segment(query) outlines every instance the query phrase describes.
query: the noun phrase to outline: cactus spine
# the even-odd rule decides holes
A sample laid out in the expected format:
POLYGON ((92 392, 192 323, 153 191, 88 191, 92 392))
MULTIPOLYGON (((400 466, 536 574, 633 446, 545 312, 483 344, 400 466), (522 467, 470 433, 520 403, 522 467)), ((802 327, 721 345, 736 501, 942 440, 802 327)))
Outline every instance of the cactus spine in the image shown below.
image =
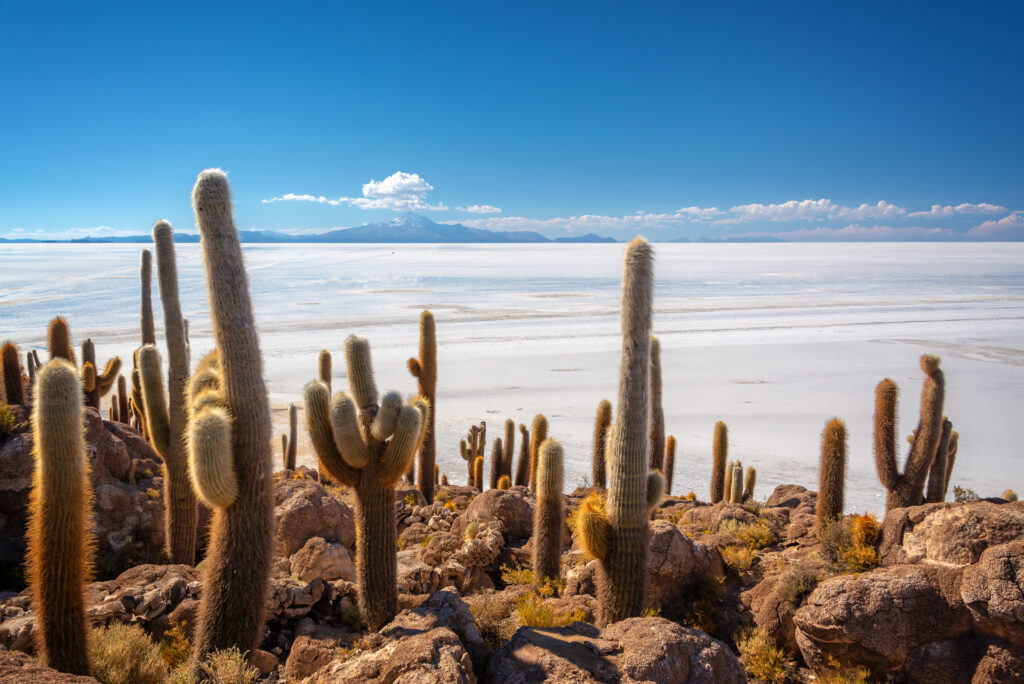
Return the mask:
POLYGON ((663 470, 663 463, 665 444, 665 433, 664 416, 662 404, 662 382, 661 375, 660 342, 657 337, 651 336, 650 345, 650 366, 651 404, 648 429, 650 443, 651 469, 663 470))
POLYGON ((816 507, 816 521, 819 530, 823 529, 825 524, 843 516, 846 460, 846 426, 839 418, 833 418, 826 426, 822 434, 822 444, 819 471, 819 488, 816 507))
POLYGON ((944 397, 944 376, 939 367, 940 357, 929 355, 922 355, 920 362, 926 377, 922 387, 920 418, 902 475, 898 470, 896 456, 896 421, 897 387, 891 379, 884 379, 876 388, 876 395, 874 436, 876 469, 882 483, 888 491, 887 510, 897 508, 923 504, 925 482, 938 448, 942 430, 942 412, 944 397))
POLYGON ((547 418, 542 414, 537 414, 533 420, 530 448, 529 488, 531 492, 536 492, 536 471, 540 445, 547 439, 547 418))
POLYGON ((91 504, 91 490, 89 484, 89 461, 84 452, 82 389, 75 367, 63 359, 54 359, 39 370, 36 386, 32 420, 36 466, 34 471, 27 539, 27 568, 36 618, 34 633, 42 659, 48 666, 64 672, 81 675, 90 674, 86 642, 87 627, 84 603, 84 584, 91 557, 91 547, 88 539, 91 504))
POLYGON ((409 358, 408 365, 410 373, 417 378, 419 395, 428 400, 425 430, 425 438, 419 449, 417 487, 429 503, 434 499, 434 489, 433 474, 435 462, 435 414, 436 406, 437 352, 435 322, 432 312, 426 310, 421 313, 419 329, 419 357, 409 358))
POLYGON ((530 434, 524 423, 519 425, 520 439, 520 451, 516 470, 515 481, 515 486, 529 486, 530 455, 530 434))
POLYGON ((361 618, 371 630, 377 630, 397 614, 397 532, 394 514, 394 485, 403 475, 414 455, 427 412, 421 397, 403 405, 398 393, 388 393, 378 402, 378 394, 373 375, 369 344, 364 338, 351 336, 345 340, 345 355, 351 394, 339 392, 331 400, 328 387, 321 381, 309 382, 304 392, 306 417, 311 439, 320 461, 335 479, 355 489, 357 500, 356 514, 358 599, 361 618))
POLYGON ((141 287, 140 322, 142 345, 151 344, 156 344, 155 328, 151 294, 152 266, 152 253, 145 249, 141 251, 140 261, 140 283, 141 287))
POLYGON ((592 480, 594 486, 603 489, 606 485, 606 454, 608 430, 611 423, 612 409, 610 402, 606 399, 602 399, 598 406, 595 421, 593 445, 592 480))
POLYGON ((600 620, 605 624, 640 615, 644 607, 645 584, 648 572, 649 535, 648 518, 664 487, 659 487, 660 475, 648 472, 650 443, 647 432, 650 397, 649 373, 653 286, 653 254, 648 242, 637 236, 626 249, 622 288, 622 355, 616 416, 608 441, 607 458, 608 485, 606 511, 589 504, 580 508, 578 522, 583 548, 600 561, 598 580, 600 620))
POLYGON ((218 352, 224 402, 230 415, 231 438, 225 445, 237 480, 238 494, 232 506, 215 508, 203 576, 203 587, 192 657, 193 673, 211 651, 233 647, 245 652, 255 648, 261 632, 273 542, 271 428, 266 388, 262 374, 262 360, 242 253, 231 212, 230 190, 226 175, 217 168, 200 173, 193 191, 193 204, 200 232, 215 345, 218 352))
POLYGON ((68 361, 73 365, 78 365, 75 356, 70 340, 70 334, 69 325, 66 319, 58 316, 51 320, 48 329, 48 348, 50 359, 58 358, 62 358, 68 361))
POLYGON ((0 351, 0 362, 2 362, 3 386, 5 400, 7 404, 16 405, 25 404, 24 389, 18 349, 12 342, 6 341, 0 351))
POLYGON ((727 425, 721 421, 717 421, 714 427, 713 440, 713 465, 710 490, 711 503, 721 502, 729 490, 729 479, 731 479, 731 469, 726 469, 728 449, 728 436, 727 425))
POLYGON ((670 435, 666 441, 666 450, 664 468, 665 494, 670 496, 674 472, 674 463, 676 447, 676 441, 675 437, 670 435))
POLYGON ((547 439, 540 447, 537 471, 537 497, 533 536, 533 570, 536 581, 542 584, 549 579, 558 580, 560 576, 560 562, 563 545, 563 529, 565 521, 563 489, 564 473, 564 456, 562 447, 555 439, 547 439))
POLYGON ((742 497, 742 501, 748 501, 753 499, 753 494, 756 483, 756 477, 757 475, 756 470, 752 465, 746 469, 744 483, 744 488, 742 497))

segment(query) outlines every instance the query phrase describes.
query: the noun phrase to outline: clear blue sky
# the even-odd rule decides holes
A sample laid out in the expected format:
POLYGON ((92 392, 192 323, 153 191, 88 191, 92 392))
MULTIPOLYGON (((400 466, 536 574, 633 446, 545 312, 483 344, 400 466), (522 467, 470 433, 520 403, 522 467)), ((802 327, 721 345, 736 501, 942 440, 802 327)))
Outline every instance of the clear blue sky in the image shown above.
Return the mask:
POLYGON ((639 231, 652 238, 784 233, 816 239, 916 239, 933 237, 1024 239, 1024 2, 971 3, 764 3, 481 2, 250 3, 65 3, 0 1, 0 237, 147 232, 156 218, 165 216, 180 230, 194 230, 188 194, 198 170, 215 165, 230 171, 239 228, 306 231, 388 220, 401 210, 492 229, 535 229, 553 236, 593 231, 622 237, 639 231))

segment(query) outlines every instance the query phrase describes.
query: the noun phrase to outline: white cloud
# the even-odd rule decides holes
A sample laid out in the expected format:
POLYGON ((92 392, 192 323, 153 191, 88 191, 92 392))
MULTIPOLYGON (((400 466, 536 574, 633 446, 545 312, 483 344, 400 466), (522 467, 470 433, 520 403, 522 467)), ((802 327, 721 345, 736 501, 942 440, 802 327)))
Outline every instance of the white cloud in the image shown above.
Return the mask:
POLYGON ((432 206, 426 200, 427 194, 435 188, 417 174, 399 171, 380 181, 372 180, 362 186, 362 197, 346 197, 330 198, 323 196, 289 193, 281 196, 261 200, 265 204, 286 201, 312 202, 336 206, 341 205, 355 206, 364 209, 376 209, 402 212, 409 211, 442 211, 448 209, 442 202, 432 206))
POLYGON ((908 217, 920 218, 941 218, 950 217, 959 214, 990 214, 1006 212, 1006 208, 1002 206, 986 203, 973 204, 971 203, 963 203, 958 205, 946 205, 946 206, 934 204, 929 211, 921 211, 908 213, 908 217))
POLYGON ((986 240, 1024 240, 1024 211, 1016 211, 999 220, 988 220, 968 230, 966 236, 971 239, 986 240))
POLYGON ((769 221, 776 222, 800 220, 818 220, 823 218, 834 219, 857 220, 889 218, 905 215, 906 209, 882 200, 873 205, 864 203, 855 208, 836 204, 828 198, 819 199, 793 200, 777 204, 767 204, 755 203, 735 206, 729 209, 733 216, 718 220, 718 224, 731 224, 755 221, 769 221))
POLYGON ((502 210, 498 207, 487 205, 469 205, 467 206, 457 206, 456 210, 477 214, 484 214, 501 213, 502 210))

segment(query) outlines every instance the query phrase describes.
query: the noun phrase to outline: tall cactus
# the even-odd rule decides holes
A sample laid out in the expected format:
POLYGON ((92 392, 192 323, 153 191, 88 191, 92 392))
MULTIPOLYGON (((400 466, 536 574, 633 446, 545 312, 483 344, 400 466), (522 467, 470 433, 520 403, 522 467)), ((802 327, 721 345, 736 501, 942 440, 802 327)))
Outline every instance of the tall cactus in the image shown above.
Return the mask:
POLYGON ((921 367, 926 376, 922 387, 920 417, 913 442, 902 475, 898 470, 897 464, 896 411, 898 389, 891 379, 884 379, 876 388, 874 439, 876 468, 881 482, 888 490, 887 509, 919 505, 924 502, 924 485, 941 440, 944 393, 944 375, 939 367, 940 357, 925 354, 920 359, 921 367))
POLYGON ((522 486, 527 487, 529 483, 530 459, 530 434, 524 423, 519 425, 520 439, 520 451, 517 464, 514 483, 517 486, 522 486))
POLYGON ((827 423, 822 435, 822 442, 819 472, 819 488, 816 507, 816 521, 819 530, 823 529, 825 525, 843 515, 846 462, 846 427, 842 420, 834 418, 827 423))
POLYGON ((540 447, 537 472, 537 497, 533 536, 533 572, 537 582, 542 583, 549 579, 558 581, 560 577, 560 562, 563 545, 563 530, 565 523, 563 488, 564 476, 564 457, 562 445, 554 439, 547 439, 540 447))
POLYGON ((506 419, 504 426, 504 431, 503 450, 501 462, 500 475, 508 475, 511 479, 514 457, 515 423, 512 419, 506 419))
POLYGON ((124 375, 119 375, 117 384, 118 386, 118 413, 119 421, 126 424, 129 423, 129 400, 126 381, 124 375))
POLYGON ((25 403, 25 397, 23 381, 18 349, 11 341, 6 341, 0 351, 0 363, 2 363, 3 387, 3 393, 6 403, 13 405, 20 405, 25 403))
POLYGON ((99 367, 96 362, 95 348, 91 339, 86 339, 82 344, 82 352, 83 372, 87 364, 91 364, 96 375, 95 382, 85 387, 85 406, 100 409, 100 399, 108 394, 120 372, 121 359, 116 356, 108 360, 102 373, 98 372, 99 367))
POLYGON ((756 484, 756 479, 757 475, 756 470, 753 466, 746 468, 742 501, 748 501, 753 499, 753 495, 756 484))
POLYGON ((156 344, 155 328, 151 294, 152 266, 152 255, 149 250, 143 249, 140 258, 140 286, 141 291, 140 312, 140 324, 142 345, 151 344, 156 344))
POLYGON ((674 473, 674 464, 676 448, 676 440, 674 436, 670 435, 666 441, 666 448, 664 468, 665 492, 666 496, 670 495, 671 491, 674 473))
POLYGON ((428 502, 432 502, 434 497, 435 431, 437 363, 437 352, 435 322, 433 313, 426 309, 421 313, 419 328, 419 356, 408 359, 408 366, 410 373, 417 378, 418 394, 428 400, 425 430, 425 438, 419 450, 417 487, 428 502))
POLYGON ((593 487, 606 488, 606 454, 608 429, 611 423, 612 413, 611 403, 606 399, 602 399, 598 406, 595 421, 593 444, 592 474, 593 487))
POLYGON ((284 469, 294 471, 296 467, 297 453, 297 408, 295 404, 291 403, 288 410, 289 424, 289 432, 285 439, 285 447, 283 456, 284 460, 284 469))
POLYGON ((941 434, 938 447, 930 470, 926 488, 925 503, 937 503, 945 500, 946 492, 948 457, 949 449, 952 433, 952 423, 947 418, 943 418, 941 434))
POLYGON ((473 465, 473 486, 480 491, 484 491, 484 458, 483 455, 475 457, 473 465))
POLYGON ((660 342, 657 337, 651 336, 650 345, 650 367, 651 403, 648 430, 650 443, 651 469, 663 470, 663 463, 665 443, 665 424, 662 403, 662 388, 660 342))
POLYGON ((48 327, 48 336, 47 343, 50 359, 58 358, 62 358, 68 361, 73 365, 77 365, 77 363, 71 342, 69 325, 66 319, 59 316, 51 320, 48 327))
POLYGON ((495 438, 492 447, 490 472, 489 479, 489 488, 493 489, 497 488, 497 484, 502 472, 503 454, 504 450, 501 438, 495 438))
POLYGON ((403 404, 399 393, 389 392, 380 399, 373 375, 369 343, 363 337, 351 336, 344 341, 350 393, 339 392, 331 399, 326 385, 320 381, 309 382, 304 391, 307 425, 314 448, 320 461, 335 479, 355 489, 357 500, 356 515, 358 599, 361 618, 371 630, 377 630, 397 614, 397 532, 394 514, 394 486, 406 470, 414 454, 427 415, 422 402, 403 404))
POLYGON ((743 490, 743 469, 741 464, 737 463, 733 465, 730 481, 730 488, 729 501, 733 503, 741 503, 743 490))
POLYGON ((34 631, 38 649, 45 664, 60 671, 80 675, 90 675, 86 641, 87 627, 84 603, 85 578, 91 561, 90 529, 91 492, 83 429, 82 388, 75 367, 59 357, 48 363, 38 371, 32 419, 36 463, 29 509, 30 515, 27 534, 27 569, 36 619, 34 631))
POLYGON ((952 471, 954 467, 957 449, 958 449, 958 432, 952 429, 950 437, 946 460, 947 458, 945 477, 945 483, 943 489, 943 501, 945 497, 945 494, 948 490, 952 471))
POLYGON ((536 471, 540 445, 547 439, 547 428, 548 430, 547 418, 542 414, 538 414, 533 418, 530 447, 529 488, 531 492, 536 492, 536 471))
POLYGON ((626 248, 622 288, 622 355, 616 416, 609 438, 607 453, 608 486, 606 512, 595 506, 582 506, 577 517, 582 546, 600 562, 598 589, 601 622, 605 624, 640 615, 644 608, 645 584, 648 572, 649 536, 648 520, 650 513, 660 500, 663 489, 662 476, 648 470, 650 445, 647 432, 650 397, 649 374, 653 287, 653 255, 650 245, 638 236, 626 248))
POLYGON ((225 454, 237 481, 237 496, 231 505, 214 509, 191 665, 194 672, 211 651, 235 647, 244 652, 255 648, 261 633, 272 553, 274 528, 272 487, 271 426, 266 388, 262 374, 262 360, 241 248, 231 212, 230 188, 225 174, 217 168, 201 172, 192 193, 193 205, 200 232, 215 345, 219 356, 225 415, 230 415, 230 437, 220 440, 220 451, 225 454))
POLYGON ((723 500, 728 490, 727 478, 731 477, 731 472, 726 468, 728 449, 728 434, 727 425, 721 421, 717 421, 714 427, 713 440, 713 464, 710 488, 710 499, 712 503, 717 503, 723 500))

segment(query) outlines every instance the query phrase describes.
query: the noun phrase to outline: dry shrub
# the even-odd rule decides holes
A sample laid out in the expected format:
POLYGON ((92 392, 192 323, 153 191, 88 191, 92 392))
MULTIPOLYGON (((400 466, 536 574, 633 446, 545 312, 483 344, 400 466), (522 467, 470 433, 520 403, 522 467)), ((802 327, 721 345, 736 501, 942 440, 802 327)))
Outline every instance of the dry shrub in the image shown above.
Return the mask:
POLYGON ((174 668, 188 661, 191 653, 191 645, 185 630, 185 626, 181 623, 177 623, 170 629, 165 631, 159 647, 159 654, 169 667, 174 668))
POLYGON ((751 568, 756 558, 755 552, 749 547, 730 546, 728 547, 720 548, 719 552, 724 563, 730 568, 738 574, 743 574, 751 568))
POLYGON ((816 569, 798 563, 786 571, 780 579, 778 589, 779 595, 795 609, 801 605, 805 597, 815 589, 820 579, 816 569))
POLYGON ((16 427, 16 422, 12 412, 10 410, 8 405, 4 403, 0 403, 0 439, 6 437, 12 433, 16 427))
POLYGON ((211 653, 201 667, 205 680, 213 684, 250 684, 258 679, 259 671, 246 660, 245 656, 236 647, 211 653))
POLYGON ((782 648, 778 646, 766 631, 760 628, 755 629, 745 628, 736 635, 735 641, 743 665, 749 675, 758 680, 778 684, 785 684, 794 680, 796 673, 794 662, 782 648))
POLYGON ((168 668, 160 653, 160 648, 141 627, 136 625, 112 624, 112 625, 92 630, 88 644, 90 660, 92 664, 93 676, 104 684, 159 684, 164 681, 168 673, 168 668))
POLYGON ((511 604, 498 598, 491 594, 485 600, 473 602, 470 606, 470 611, 473 616, 477 629, 486 643, 494 650, 498 649, 503 643, 511 638, 517 628, 515 621, 510 619, 512 608, 511 604))
POLYGON ((566 627, 577 621, 585 621, 591 616, 582 608, 564 613, 557 612, 552 608, 544 603, 543 597, 534 592, 530 592, 517 599, 515 603, 521 626, 546 628, 553 627, 566 627))
POLYGON ((880 532, 880 527, 876 518, 868 514, 848 516, 828 522, 818 532, 818 539, 822 546, 822 554, 839 572, 850 573, 864 572, 878 566, 879 560, 876 548, 880 532))
POLYGON ((769 546, 777 541, 776 537, 768 525, 766 521, 760 519, 753 523, 746 523, 736 519, 726 519, 721 522, 718 529, 718 533, 730 535, 747 545, 751 549, 760 549, 769 546))

